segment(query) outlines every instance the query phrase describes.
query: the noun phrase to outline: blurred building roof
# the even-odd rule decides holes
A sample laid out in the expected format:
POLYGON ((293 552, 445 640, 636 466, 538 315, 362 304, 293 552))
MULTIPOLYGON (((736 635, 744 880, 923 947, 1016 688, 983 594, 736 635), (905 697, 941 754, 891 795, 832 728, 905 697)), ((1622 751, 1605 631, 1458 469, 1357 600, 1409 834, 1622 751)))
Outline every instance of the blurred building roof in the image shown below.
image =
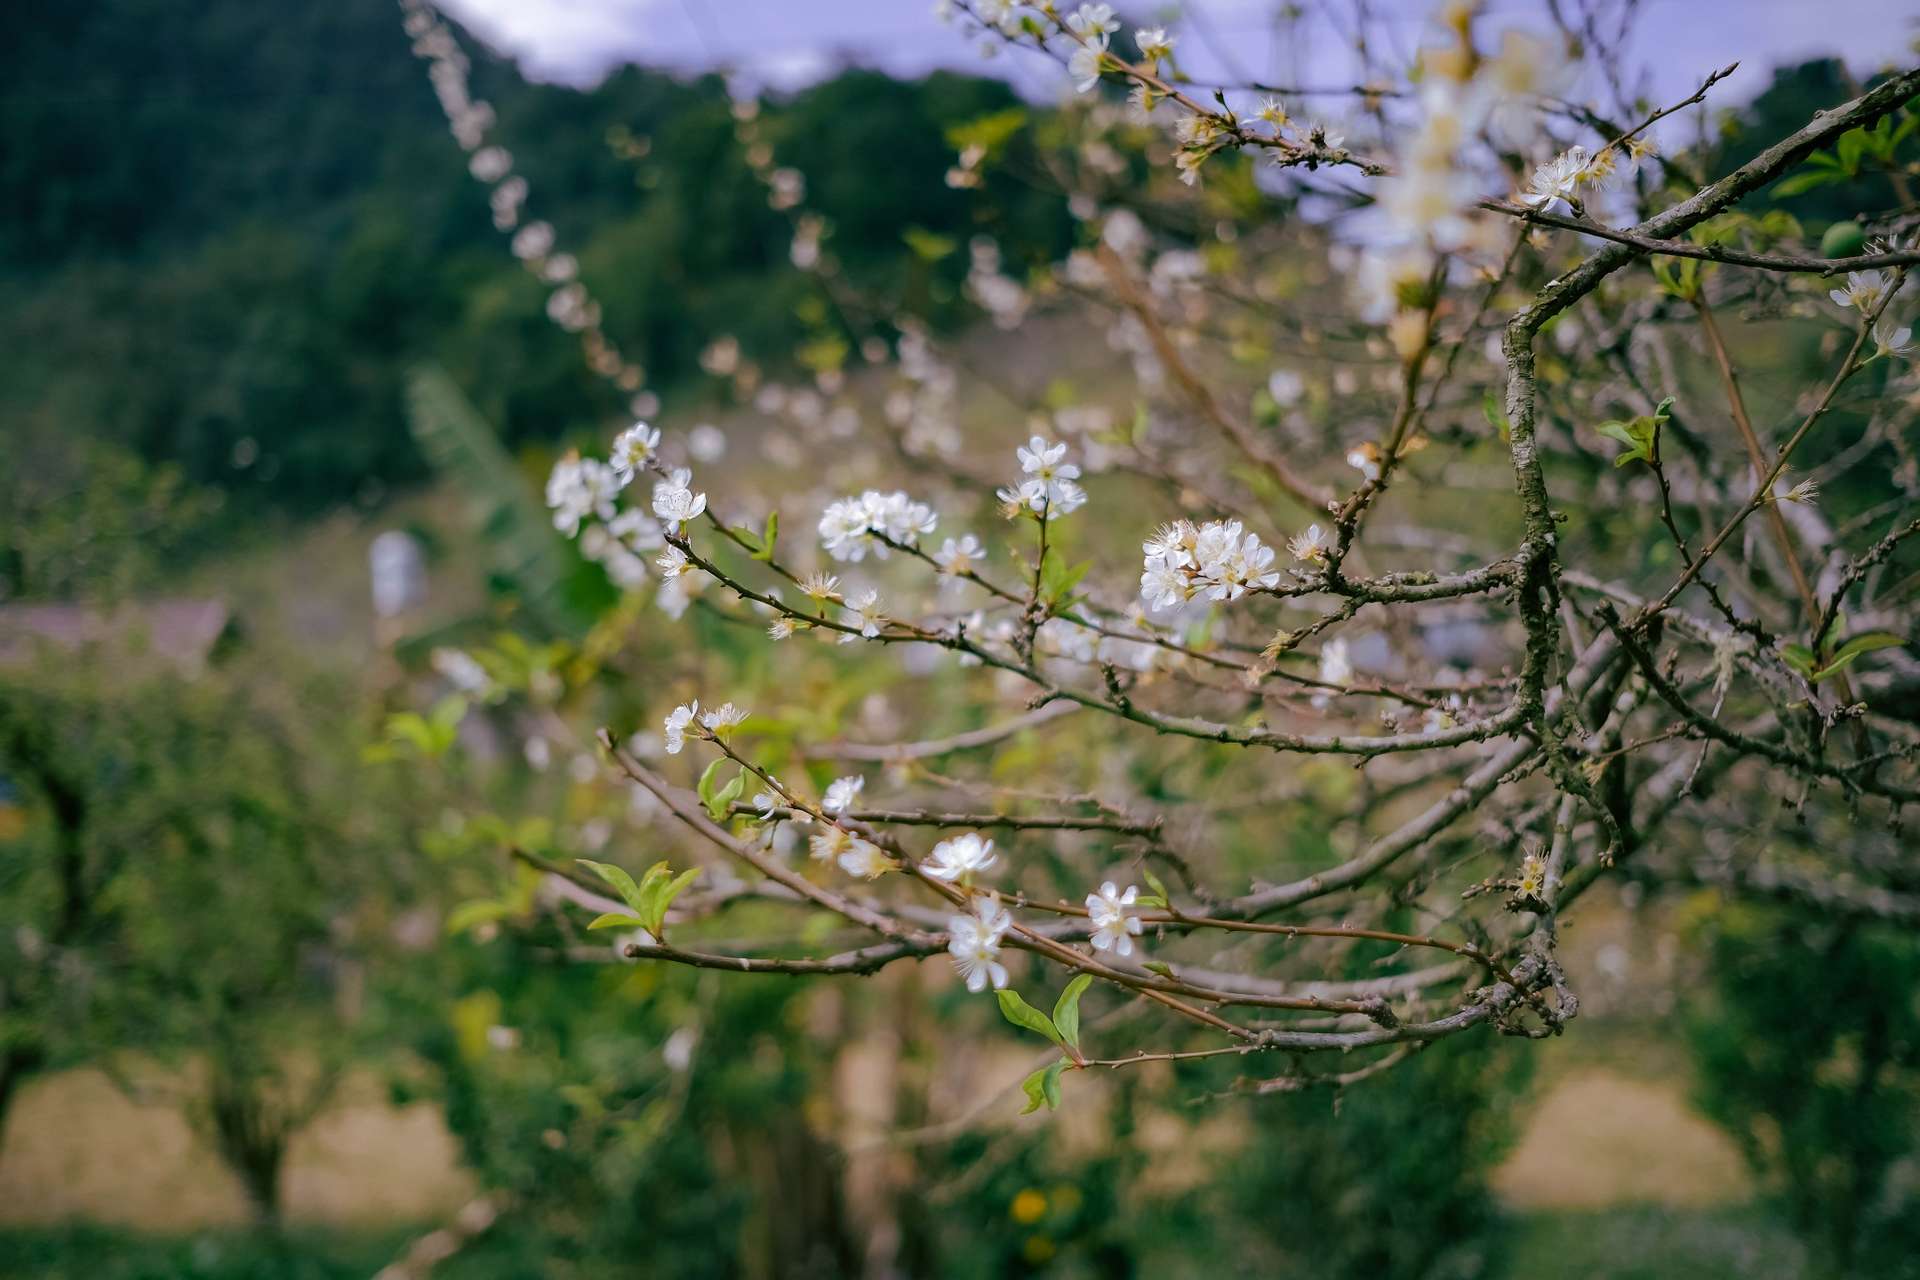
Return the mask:
POLYGON ((126 603, 108 608, 82 604, 0 604, 0 666, 26 663, 49 649, 71 652, 100 649, 160 661, 187 674, 197 674, 205 668, 217 644, 228 632, 234 620, 224 600, 178 598, 126 603))

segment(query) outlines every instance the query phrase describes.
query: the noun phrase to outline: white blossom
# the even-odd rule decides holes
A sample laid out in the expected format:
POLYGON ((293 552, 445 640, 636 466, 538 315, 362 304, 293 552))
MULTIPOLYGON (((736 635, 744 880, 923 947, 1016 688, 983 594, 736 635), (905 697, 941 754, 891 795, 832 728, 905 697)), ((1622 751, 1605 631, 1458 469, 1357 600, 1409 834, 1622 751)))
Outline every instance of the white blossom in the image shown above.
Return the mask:
POLYGON ((1315 522, 1302 534, 1289 539, 1288 546, 1289 552, 1295 559, 1308 563, 1320 563, 1325 561, 1330 545, 1327 533, 1315 522))
POLYGON ((723 736, 733 728, 749 719, 749 713, 729 701, 718 708, 708 711, 700 716, 700 721, 714 736, 723 736))
POLYGON ((706 494, 693 494, 690 488, 691 472, 685 468, 676 468, 667 479, 656 484, 653 491, 652 508, 657 517, 672 530, 676 530, 684 523, 698 517, 706 508, 706 494))
POLYGON ((895 864, 879 847, 871 842, 857 836, 851 838, 847 846, 838 854, 837 861, 841 869, 848 874, 857 878, 871 880, 894 868, 895 864))
POLYGON ((1297 403, 1305 392, 1305 381, 1301 374, 1293 370, 1278 369, 1270 373, 1266 389, 1276 405, 1285 408, 1297 403))
POLYGON ((1517 198, 1518 203, 1542 212, 1551 211, 1556 204, 1571 207, 1576 200, 1578 185, 1589 177, 1591 158, 1583 146, 1574 146, 1536 169, 1525 188, 1517 198))
POLYGON ((1138 28, 1135 33, 1135 41, 1143 58, 1156 62, 1170 55, 1177 38, 1169 35, 1164 27, 1138 28))
POLYGON ((1353 673, 1347 642, 1344 638, 1336 638, 1323 645, 1320 654, 1319 679, 1324 683, 1343 686, 1351 682, 1353 673))
POLYGON ((1095 948, 1102 951, 1112 950, 1118 956, 1130 956, 1134 948, 1133 939, 1142 932, 1142 922, 1132 909, 1138 897, 1137 887, 1130 884, 1122 894, 1113 881, 1104 882, 1099 891, 1087 895, 1085 903, 1094 931, 1090 940, 1095 948))
POLYGON ((665 748, 668 754, 679 754, 683 748, 686 732, 699 713, 699 705, 696 699, 693 703, 679 705, 665 718, 664 725, 665 748))
POLYGON ((664 545, 664 536, 660 524, 644 511, 633 507, 622 511, 605 525, 606 533, 629 550, 637 553, 657 549, 664 545))
POLYGON ((1088 93, 1098 84, 1107 47, 1107 38, 1102 36, 1075 47, 1068 61, 1068 73, 1075 83, 1077 92, 1088 93))
POLYGON ((966 534, 959 539, 947 538, 940 549, 933 554, 933 559, 941 571, 950 575, 963 576, 974 571, 977 563, 984 555, 984 548, 973 534, 966 534))
POLYGON ((841 598, 837 589, 839 580, 835 575, 817 572, 810 574, 799 583, 802 594, 819 603, 830 601, 836 601, 841 598))
POLYGON ((612 469, 599 461, 570 454, 558 461, 550 474, 546 488, 546 502, 553 511, 553 527, 570 537, 576 535, 583 520, 590 515, 604 521, 614 517, 614 499, 620 487, 612 469))
POLYGON ((495 684, 482 665, 464 650, 448 647, 437 647, 430 653, 430 663, 434 670, 461 692, 482 697, 492 691, 495 684))
POLYGON ((1163 527, 1143 543, 1142 597, 1151 611, 1160 612, 1200 597, 1215 602, 1237 600, 1249 589, 1273 588, 1281 577, 1273 565, 1276 553, 1255 534, 1244 532, 1240 521, 1213 521, 1197 526, 1185 520, 1163 527))
POLYGON ((689 570, 691 563, 686 555, 679 547, 669 545, 655 561, 664 579, 673 580, 689 570))
POLYGON ((841 854, 850 849, 856 838, 852 833, 838 826, 828 826, 809 837, 810 856, 816 861, 829 862, 837 860, 841 854))
POLYGON ((855 800, 864 788, 864 778, 856 775, 851 775, 838 778, 830 784, 825 793, 820 805, 822 811, 829 814, 837 814, 846 810, 855 800))
POLYGON ((817 527, 824 548, 837 561, 859 562, 871 547, 877 557, 886 558, 888 549, 885 543, 869 540, 877 535, 905 545, 915 544, 920 535, 933 533, 938 519, 930 505, 912 500, 902 491, 887 493, 868 489, 862 495, 834 501, 824 510, 817 527))
POLYGON ((1113 6, 1105 3, 1083 3, 1066 20, 1067 28, 1077 35, 1087 39, 1102 39, 1118 31, 1120 25, 1114 14, 1113 6))
POLYGON ((616 478, 623 487, 631 482, 637 472, 653 454, 660 440, 660 432, 641 420, 617 435, 613 443, 609 460, 616 478))
POLYGON ((1055 443, 1037 435, 1015 450, 1025 478, 997 492, 1010 517, 1028 510, 1049 519, 1072 513, 1087 502, 1087 494, 1076 482, 1081 473, 1078 465, 1063 461, 1068 447, 1065 443, 1055 443))
POLYGON ((998 855, 993 852, 993 840, 983 838, 977 833, 970 832, 936 843, 923 869, 928 876, 945 881, 953 881, 991 868, 998 861, 998 855))
MULTIPOLYGON (((878 589, 868 589, 852 600, 846 606, 851 615, 850 623, 858 627, 861 636, 871 639, 879 636, 887 618, 880 606, 878 589)), ((843 635, 842 642, 850 642, 851 636, 843 635)))
POLYGON ((1908 326, 1893 327, 1884 317, 1874 323, 1872 334, 1877 347, 1876 355, 1881 357, 1906 356, 1912 352, 1912 329, 1908 326))
POLYGON ((947 922, 950 938, 948 949, 956 971, 965 981, 969 991, 977 993, 990 987, 1003 989, 1010 979, 1007 970, 999 960, 1002 938, 1012 923, 1010 913, 995 901, 984 898, 976 901, 972 913, 953 915, 947 922))
POLYGON ((1838 306, 1855 308, 1863 315, 1869 314, 1877 305, 1891 283, 1891 277, 1885 272, 1878 269, 1860 272, 1849 272, 1845 289, 1831 289, 1829 296, 1838 306))

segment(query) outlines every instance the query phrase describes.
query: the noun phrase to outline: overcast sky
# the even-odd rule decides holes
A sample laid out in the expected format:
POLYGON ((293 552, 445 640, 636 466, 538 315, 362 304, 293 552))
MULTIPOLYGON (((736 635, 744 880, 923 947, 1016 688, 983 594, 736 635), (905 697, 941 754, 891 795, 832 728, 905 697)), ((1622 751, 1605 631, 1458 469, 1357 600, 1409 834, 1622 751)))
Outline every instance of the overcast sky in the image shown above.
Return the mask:
MULTIPOLYGON (((931 0, 440 0, 441 5, 536 78, 588 85, 625 62, 684 69, 725 68, 772 87, 793 87, 855 62, 910 76, 943 66, 1005 76, 1029 94, 1045 98, 1061 91, 1065 75, 1020 52, 986 60, 957 30, 934 19, 931 0)), ((1904 53, 1916 36, 1916 5, 1907 0, 1643 0, 1633 52, 1660 100, 1685 97, 1711 69, 1737 59, 1743 64, 1721 101, 1748 96, 1765 86, 1772 65, 1834 53, 1861 71, 1904 53)), ((1352 59, 1323 23, 1282 44, 1270 24, 1275 0, 1188 0, 1184 5, 1122 2, 1114 6, 1124 14, 1171 21, 1185 69, 1196 78, 1321 83, 1352 78, 1352 59)), ((1416 40, 1433 0, 1375 0, 1375 10, 1405 12, 1403 41, 1416 40)), ((1541 0, 1490 0, 1489 13, 1537 24, 1541 0)))

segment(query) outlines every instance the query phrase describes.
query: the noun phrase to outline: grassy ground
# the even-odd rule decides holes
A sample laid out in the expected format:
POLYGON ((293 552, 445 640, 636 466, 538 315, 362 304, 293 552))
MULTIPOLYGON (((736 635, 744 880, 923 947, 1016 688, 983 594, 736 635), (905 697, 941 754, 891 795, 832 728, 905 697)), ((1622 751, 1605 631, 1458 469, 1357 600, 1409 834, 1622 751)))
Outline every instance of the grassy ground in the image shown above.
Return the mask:
POLYGON ((0 1276, 40 1280, 252 1280, 364 1280, 399 1255, 411 1233, 357 1233, 298 1231, 274 1239, 244 1232, 223 1231, 177 1236, 158 1236, 97 1227, 0 1230, 0 1276))
POLYGON ((1596 1280, 1795 1280, 1807 1274, 1802 1248, 1778 1222, 1753 1207, 1706 1210, 1675 1210, 1646 1206, 1582 1212, 1535 1213, 1517 1216, 1508 1262, 1510 1275, 1539 1280, 1562 1277, 1596 1280))
MULTIPOLYGON (((1585 1212, 1516 1214, 1505 1273, 1533 1280, 1798 1280, 1806 1274, 1799 1245, 1765 1214, 1750 1208, 1686 1211, 1648 1207, 1585 1212)), ((397 1229, 378 1232, 296 1231, 274 1240, 234 1230, 165 1237, 90 1227, 0 1231, 0 1276, 60 1280, 362 1280, 399 1256, 413 1233, 397 1229)), ((527 1261, 504 1236, 488 1240, 443 1265, 435 1274, 443 1280, 486 1280, 526 1274, 527 1261)))

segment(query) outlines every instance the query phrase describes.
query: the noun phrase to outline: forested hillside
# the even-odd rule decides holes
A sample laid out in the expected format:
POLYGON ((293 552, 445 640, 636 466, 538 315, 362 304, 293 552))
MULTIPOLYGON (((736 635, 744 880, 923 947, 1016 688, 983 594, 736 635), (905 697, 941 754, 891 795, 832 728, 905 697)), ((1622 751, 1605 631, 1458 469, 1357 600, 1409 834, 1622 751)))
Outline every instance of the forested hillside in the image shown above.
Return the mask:
MULTIPOLYGON (((183 21, 178 6, 147 0, 78 5, 26 0, 0 57, 0 337, 12 354, 0 379, 0 414, 11 448, 46 475, 86 469, 82 438, 120 443, 234 495, 229 510, 314 511, 342 501, 369 501, 422 473, 401 414, 403 372, 425 356, 447 365, 512 442, 547 438, 620 412, 618 398, 584 371, 573 343, 545 320, 543 286, 515 267, 386 0, 291 6, 214 0, 183 21)), ((722 331, 775 367, 806 333, 806 290, 787 262, 790 229, 753 180, 732 138, 728 96, 718 75, 685 81, 629 67, 589 92, 528 83, 473 41, 475 91, 496 105, 502 139, 533 186, 528 215, 554 222, 607 311, 607 329, 672 400, 699 397, 697 350, 722 331), (617 154, 610 137, 641 141, 645 155, 617 154)), ((768 124, 786 162, 823 177, 807 202, 836 228, 831 245, 850 275, 950 316, 964 252, 930 265, 910 253, 901 234, 914 227, 963 241, 984 217, 1015 259, 1056 256, 1067 235, 1059 200, 1017 185, 989 203, 946 188, 947 127, 1013 103, 998 82, 941 74, 912 85, 853 70, 777 106, 768 124)))

